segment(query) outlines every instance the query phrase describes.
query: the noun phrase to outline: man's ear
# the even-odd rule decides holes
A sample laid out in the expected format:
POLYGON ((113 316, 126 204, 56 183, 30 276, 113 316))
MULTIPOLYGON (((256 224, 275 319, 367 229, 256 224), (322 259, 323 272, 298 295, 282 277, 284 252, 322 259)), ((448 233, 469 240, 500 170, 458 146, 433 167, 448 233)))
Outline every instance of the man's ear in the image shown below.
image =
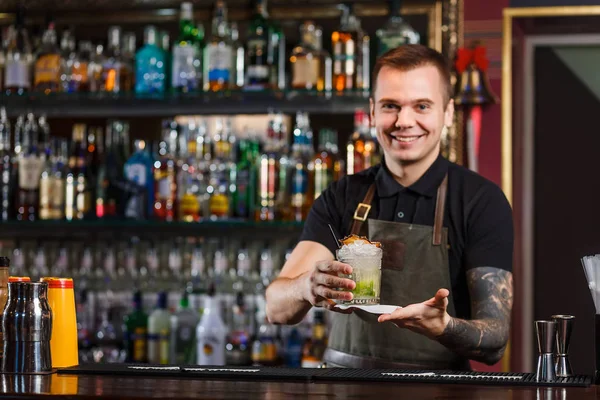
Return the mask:
POLYGON ((453 99, 450 99, 446 107, 444 114, 444 125, 450 127, 453 125, 454 109, 454 103, 453 99))
POLYGON ((371 126, 374 126, 375 124, 374 106, 375 106, 373 97, 371 97, 369 98, 370 116, 371 126))

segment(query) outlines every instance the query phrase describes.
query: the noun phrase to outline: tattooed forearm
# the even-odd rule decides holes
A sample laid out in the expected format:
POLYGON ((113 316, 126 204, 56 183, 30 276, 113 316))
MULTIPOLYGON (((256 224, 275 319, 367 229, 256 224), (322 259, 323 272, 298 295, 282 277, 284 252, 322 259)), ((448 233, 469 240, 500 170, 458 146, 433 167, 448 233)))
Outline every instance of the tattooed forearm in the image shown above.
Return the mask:
POLYGON ((467 271, 467 279, 471 300, 472 320, 465 320, 452 318, 443 333, 437 338, 439 342, 459 354, 474 360, 489 364, 493 364, 500 360, 504 351, 509 336, 510 320, 513 298, 513 285, 511 273, 497 268, 489 267, 480 267, 467 271))

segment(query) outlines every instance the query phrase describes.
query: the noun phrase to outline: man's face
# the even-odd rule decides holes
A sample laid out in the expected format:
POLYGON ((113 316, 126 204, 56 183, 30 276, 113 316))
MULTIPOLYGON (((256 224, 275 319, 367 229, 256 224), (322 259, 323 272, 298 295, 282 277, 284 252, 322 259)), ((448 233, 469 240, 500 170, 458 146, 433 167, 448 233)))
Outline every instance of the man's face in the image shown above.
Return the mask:
POLYGON ((371 100, 371 117, 376 127, 378 140, 384 151, 387 163, 391 162, 401 165, 406 165, 421 162, 433 162, 439 153, 439 146, 441 134, 444 125, 451 126, 453 117, 453 102, 445 103, 443 94, 444 90, 440 74, 434 66, 425 65, 408 71, 402 71, 385 66, 379 72, 375 89, 374 96, 371 100))

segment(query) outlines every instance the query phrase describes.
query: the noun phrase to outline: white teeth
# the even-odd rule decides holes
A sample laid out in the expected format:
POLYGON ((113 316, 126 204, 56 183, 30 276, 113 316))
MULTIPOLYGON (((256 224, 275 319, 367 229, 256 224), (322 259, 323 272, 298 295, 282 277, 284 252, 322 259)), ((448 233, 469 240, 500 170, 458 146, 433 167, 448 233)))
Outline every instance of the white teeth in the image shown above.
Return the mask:
POLYGON ((421 137, 419 136, 415 137, 395 137, 395 139, 400 141, 403 142, 412 142, 421 137))

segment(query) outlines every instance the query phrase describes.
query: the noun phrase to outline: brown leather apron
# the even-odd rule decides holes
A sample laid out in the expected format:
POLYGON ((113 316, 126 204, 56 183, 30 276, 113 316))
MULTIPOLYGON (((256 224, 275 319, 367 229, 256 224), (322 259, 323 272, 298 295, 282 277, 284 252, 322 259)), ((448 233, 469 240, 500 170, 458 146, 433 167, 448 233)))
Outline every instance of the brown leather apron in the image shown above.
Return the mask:
MULTIPOLYGON (((434 296, 438 289, 445 288, 451 291, 447 311, 451 316, 455 316, 448 260, 448 231, 443 225, 448 176, 446 175, 437 192, 434 227, 369 219, 365 225, 376 188, 375 184, 371 185, 363 201, 355 210, 351 233, 368 236, 370 240, 382 242, 383 248, 381 288, 381 304, 404 306, 425 301, 434 296)), ((459 356, 439 343, 407 329, 400 329, 391 322, 379 323, 376 315, 359 310, 351 314, 331 313, 332 327, 329 337, 329 345, 323 360, 330 366, 357 368, 447 369, 460 370, 469 369, 468 360, 459 356)))

